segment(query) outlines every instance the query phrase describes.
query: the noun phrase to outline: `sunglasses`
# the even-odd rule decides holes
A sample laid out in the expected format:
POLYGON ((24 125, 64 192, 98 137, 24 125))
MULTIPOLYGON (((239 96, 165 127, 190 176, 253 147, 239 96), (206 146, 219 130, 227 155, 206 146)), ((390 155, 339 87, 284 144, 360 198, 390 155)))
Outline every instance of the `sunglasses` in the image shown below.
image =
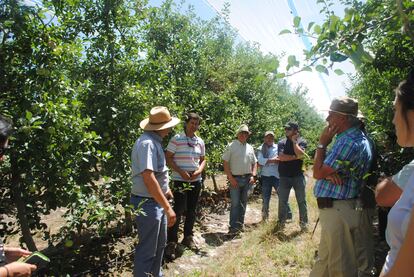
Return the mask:
POLYGON ((194 147, 197 146, 199 144, 197 139, 197 142, 194 144, 190 143, 190 142, 187 137, 187 145, 192 148, 196 148, 194 147))

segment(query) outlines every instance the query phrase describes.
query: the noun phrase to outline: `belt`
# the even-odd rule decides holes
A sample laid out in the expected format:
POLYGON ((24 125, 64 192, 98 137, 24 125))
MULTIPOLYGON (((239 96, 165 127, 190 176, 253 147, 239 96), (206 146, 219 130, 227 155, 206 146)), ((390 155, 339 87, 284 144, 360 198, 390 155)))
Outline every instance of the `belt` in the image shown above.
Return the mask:
POLYGON ((319 209, 330 208, 334 207, 333 206, 333 202, 336 201, 343 201, 354 200, 357 198, 341 199, 337 199, 329 197, 317 197, 317 204, 319 209))
POLYGON ((153 199, 153 197, 149 197, 137 195, 131 193, 132 198, 133 197, 137 197, 147 199, 153 199))
POLYGON ((238 175, 231 175, 234 177, 244 178, 252 176, 252 174, 248 173, 250 174, 238 175))

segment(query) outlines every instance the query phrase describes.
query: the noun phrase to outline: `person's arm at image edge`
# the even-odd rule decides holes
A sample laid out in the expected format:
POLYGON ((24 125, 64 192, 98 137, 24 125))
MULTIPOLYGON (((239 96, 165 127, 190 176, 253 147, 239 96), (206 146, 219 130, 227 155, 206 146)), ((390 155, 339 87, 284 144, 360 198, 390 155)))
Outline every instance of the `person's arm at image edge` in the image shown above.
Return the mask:
POLYGON ((392 207, 395 203, 400 197, 402 192, 401 188, 396 184, 395 184, 391 178, 392 177, 386 178, 376 185, 375 194, 376 201, 379 206, 386 207, 392 207))
POLYGON ((30 276, 33 271, 37 269, 36 265, 29 264, 21 262, 13 262, 1 267, 0 268, 0 277, 21 276, 30 276))

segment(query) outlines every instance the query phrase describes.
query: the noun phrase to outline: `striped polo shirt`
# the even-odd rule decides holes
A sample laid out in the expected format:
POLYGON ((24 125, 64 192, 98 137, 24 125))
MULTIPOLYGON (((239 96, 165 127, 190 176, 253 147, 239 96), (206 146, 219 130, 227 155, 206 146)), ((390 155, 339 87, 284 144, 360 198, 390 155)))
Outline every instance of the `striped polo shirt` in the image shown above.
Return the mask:
MULTIPOLYGON (((189 172, 197 170, 199 167, 200 161, 200 157, 205 157, 205 145, 203 140, 199 137, 195 135, 191 138, 184 133, 173 136, 169 142, 167 147, 167 151, 174 153, 173 160, 176 164, 179 167, 183 170, 189 172)), ((178 172, 172 171, 172 180, 177 181, 185 181, 178 172)), ((201 173, 195 181, 201 180, 201 173)))
POLYGON ((364 134, 359 128, 353 127, 337 135, 335 142, 324 160, 324 164, 334 169, 343 181, 343 185, 336 185, 325 179, 317 180, 314 189, 314 195, 317 197, 330 197, 336 199, 349 199, 356 198, 359 194, 360 187, 363 183, 363 177, 368 173, 372 159, 372 151, 369 142, 364 134))

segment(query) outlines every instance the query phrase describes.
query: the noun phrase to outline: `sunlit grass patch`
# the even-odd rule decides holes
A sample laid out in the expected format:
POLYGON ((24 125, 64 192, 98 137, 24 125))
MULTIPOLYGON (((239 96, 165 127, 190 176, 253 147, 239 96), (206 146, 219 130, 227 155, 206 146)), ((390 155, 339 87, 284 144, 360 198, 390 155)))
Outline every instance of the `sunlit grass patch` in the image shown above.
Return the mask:
MULTIPOLYGON (((259 224, 250 231, 243 234, 241 238, 230 241, 230 245, 226 247, 210 261, 208 266, 197 270, 188 274, 188 276, 279 276, 283 277, 308 276, 314 262, 314 257, 319 241, 319 227, 312 239, 311 235, 318 216, 318 211, 316 206, 316 202, 312 194, 312 187, 310 184, 307 188, 307 194, 309 225, 308 231, 304 232, 301 231, 298 223, 298 211, 295 197, 290 198, 291 205, 294 215, 294 219, 291 223, 287 223, 283 229, 278 228, 276 221, 277 213, 277 197, 273 196, 271 203, 271 221, 259 224)), ((249 204, 260 210, 261 199, 257 201, 249 204)))

